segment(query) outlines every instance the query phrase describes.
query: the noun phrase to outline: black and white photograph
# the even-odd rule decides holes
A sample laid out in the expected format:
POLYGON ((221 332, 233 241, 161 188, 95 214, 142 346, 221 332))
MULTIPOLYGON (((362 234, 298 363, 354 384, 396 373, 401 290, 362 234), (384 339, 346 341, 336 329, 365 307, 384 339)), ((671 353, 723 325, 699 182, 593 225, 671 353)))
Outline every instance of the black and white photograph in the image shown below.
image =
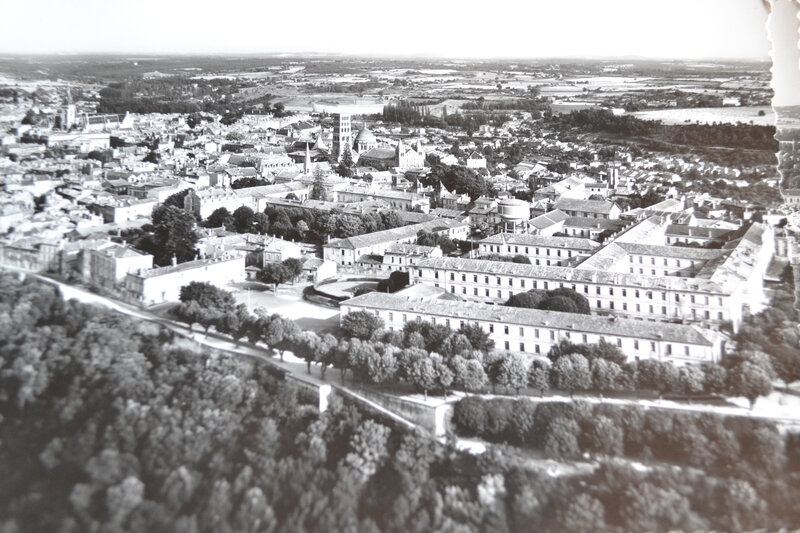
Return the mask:
POLYGON ((281 2, 182 0, 8 0, 0 6, 0 533, 551 533, 800 532, 800 0, 329 1, 281 2))

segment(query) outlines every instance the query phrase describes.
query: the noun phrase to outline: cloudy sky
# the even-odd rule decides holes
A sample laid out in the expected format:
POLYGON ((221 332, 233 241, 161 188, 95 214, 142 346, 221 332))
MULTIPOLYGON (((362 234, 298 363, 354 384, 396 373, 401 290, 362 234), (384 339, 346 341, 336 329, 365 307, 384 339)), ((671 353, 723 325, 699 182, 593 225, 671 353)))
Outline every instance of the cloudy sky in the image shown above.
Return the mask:
POLYGON ((321 52, 372 55, 420 55, 446 57, 588 57, 633 56, 663 58, 768 58, 769 47, 765 30, 767 12, 762 0, 527 0, 460 1, 456 0, 305 0, 301 2, 259 0, 19 0, 4 3, 0 25, 0 53, 31 53, 114 52, 143 54, 321 52))

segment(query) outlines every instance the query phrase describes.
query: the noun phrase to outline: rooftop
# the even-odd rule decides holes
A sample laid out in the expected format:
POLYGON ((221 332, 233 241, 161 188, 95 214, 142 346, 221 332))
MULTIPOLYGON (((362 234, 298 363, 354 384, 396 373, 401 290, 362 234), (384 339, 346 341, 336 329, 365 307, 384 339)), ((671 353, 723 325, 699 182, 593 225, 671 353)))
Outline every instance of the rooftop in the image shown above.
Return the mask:
POLYGON ((504 244, 534 246, 555 247, 576 250, 592 251, 601 245, 600 244, 587 238, 568 237, 537 235, 518 233, 499 233, 479 241, 480 244, 504 244))
POLYGON ((615 203, 597 200, 588 200, 565 198, 559 198, 555 203, 554 207, 557 209, 569 211, 577 211, 602 214, 609 214, 615 205, 615 203))
POLYGON ((243 259, 238 256, 233 256, 203 259, 201 259, 182 263, 172 266, 158 267, 144 270, 139 273, 129 273, 132 275, 143 278, 150 278, 172 274, 178 272, 191 270, 205 267, 211 264, 218 263, 231 262, 243 259))
POLYGON ((591 283, 659 290, 669 290, 689 292, 702 292, 712 294, 728 294, 734 289, 714 280, 671 276, 654 276, 556 266, 531 265, 487 260, 444 257, 423 259, 417 263, 416 268, 427 268, 496 275, 505 275, 558 282, 571 283, 591 283))
POLYGON ((433 300, 409 297, 404 295, 372 292, 341 302, 342 306, 350 305, 374 309, 402 312, 414 312, 468 321, 489 321, 506 324, 546 327, 574 332, 583 332, 603 335, 712 346, 713 342, 707 337, 708 333, 696 326, 666 323, 659 323, 640 320, 567 313, 492 305, 475 302, 437 299, 433 300))

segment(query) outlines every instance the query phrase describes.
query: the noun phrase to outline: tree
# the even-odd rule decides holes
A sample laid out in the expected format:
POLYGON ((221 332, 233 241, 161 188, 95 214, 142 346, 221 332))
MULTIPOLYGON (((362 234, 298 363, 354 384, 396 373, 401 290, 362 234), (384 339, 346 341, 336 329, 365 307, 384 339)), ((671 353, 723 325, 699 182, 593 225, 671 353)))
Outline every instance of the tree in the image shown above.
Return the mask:
POLYGON ((154 164, 158 164, 160 161, 160 157, 159 153, 155 150, 151 150, 148 154, 143 160, 145 162, 149 162, 154 164))
POLYGON ((521 354, 509 354, 500 364, 497 379, 498 383, 508 389, 513 389, 519 395, 520 390, 526 386, 528 382, 528 365, 526 359, 521 354))
POLYGON ((588 494, 584 493, 576 496, 566 508, 561 518, 560 525, 567 531, 578 533, 592 533, 607 530, 605 519, 605 508, 601 502, 588 494))
POLYGON ((454 374, 441 357, 436 354, 432 354, 431 358, 434 368, 436 385, 441 388, 444 396, 447 397, 447 392, 454 380, 454 374))
POLYGON ((591 386, 591 374, 587 359, 581 354, 574 353, 559 357, 552 366, 550 370, 550 375, 553 386, 559 389, 569 391, 571 396, 576 390, 588 390, 591 386))
POLYGON ((772 384, 770 378, 763 369, 748 361, 742 361, 729 370, 728 377, 728 386, 731 394, 743 396, 749 400, 751 410, 758 396, 763 396, 769 394, 772 390, 772 384))
POLYGON ((379 384, 387 382, 394 378, 397 368, 397 363, 395 356, 394 349, 383 345, 383 349, 377 350, 368 355, 366 360, 367 374, 368 379, 373 383, 379 384))
POLYGON ((253 228, 256 233, 263 235, 268 233, 269 229, 269 218, 263 213, 259 212, 254 214, 253 220, 254 228, 253 228))
POLYGON ((320 363, 320 367, 321 379, 325 380, 327 368, 333 364, 334 360, 334 352, 337 346, 338 341, 332 334, 328 333, 321 337, 320 342, 318 346, 317 357, 316 361, 320 363))
POLYGON ((683 394, 696 394, 702 392, 703 388, 705 375, 702 369, 696 366, 686 366, 680 367, 678 371, 678 384, 680 389, 683 394))
POLYGON ((244 233, 248 232, 252 229, 255 219, 255 214, 251 208, 247 206, 241 206, 235 210, 232 217, 234 227, 238 233, 244 233))
POLYGON ((311 364, 317 360, 317 353, 320 347, 321 339, 314 331, 303 331, 295 340, 293 350, 294 354, 305 360, 307 364, 307 373, 311 374, 311 364))
POLYGON ((456 403, 453 410, 453 422, 459 433, 469 436, 475 436, 479 437, 484 434, 486 425, 486 400, 477 396, 467 396, 456 403))
POLYGON ((482 328, 478 323, 465 323, 459 328, 458 333, 462 334, 467 338, 473 349, 483 352, 484 354, 489 352, 494 349, 494 342, 490 337, 489 333, 482 328))
POLYGON ((265 283, 274 284, 274 289, 276 293, 280 284, 288 282, 290 279, 290 273, 286 267, 281 263, 267 263, 259 274, 259 280, 265 283))
POLYGON ((283 268, 284 268, 289 279, 293 283, 302 274, 303 270, 303 263, 301 259, 295 258, 286 258, 282 263, 283 268))
POLYGON ((389 278, 378 282, 376 290, 379 292, 393 293, 405 287, 409 284, 409 276, 408 272, 395 271, 395 272, 390 273, 389 278))
POLYGON ((538 309, 540 305, 546 298, 545 294, 541 291, 534 290, 512 295, 504 304, 506 306, 523 308, 538 309))
POLYGON ((384 321, 376 314, 365 311, 356 311, 347 314, 342 318, 341 325, 342 330, 349 336, 364 340, 371 338, 374 333, 384 327, 384 321))
POLYGON ((198 239, 194 229, 195 220, 192 214, 180 208, 159 204, 152 211, 153 233, 141 236, 136 243, 136 247, 154 256, 154 264, 161 266, 166 266, 172 263, 173 257, 179 263, 194 259, 196 255, 195 245, 198 239))
POLYGON ((437 384, 437 369, 430 357, 422 357, 412 362, 408 370, 408 378, 410 383, 423 392, 427 401, 427 391, 433 389, 437 384))
POLYGON ((349 145, 345 145, 342 155, 341 160, 336 168, 336 172, 341 176, 347 178, 352 177, 353 173, 352 168, 354 164, 351 151, 349 145))
POLYGON ((458 333, 454 333, 445 339, 438 351, 444 356, 449 358, 450 357, 467 353, 472 350, 472 346, 466 336, 458 333))
POLYGON ((570 298, 562 296, 556 296, 547 298, 541 303, 539 308, 543 310, 553 311, 567 313, 577 313, 577 307, 570 298))
POLYGON ((590 306, 588 300, 582 295, 570 288, 563 287, 547 291, 537 290, 535 289, 522 293, 515 294, 508 299, 504 305, 514 307, 518 307, 529 308, 571 313, 586 314, 590 314, 590 306))
POLYGON ((225 311, 222 315, 217 325, 220 332, 230 334, 237 344, 247 333, 251 325, 249 313, 244 305, 240 304, 232 309, 225 311))
POLYGON ((296 327, 293 322, 287 320, 277 315, 273 315, 270 319, 268 326, 262 332, 262 341, 268 346, 274 349, 278 349, 282 361, 284 349, 287 340, 293 338, 293 330, 292 325, 296 327))
POLYGON ((613 391, 617 389, 617 383, 622 370, 616 363, 599 358, 595 358, 590 363, 592 378, 592 388, 599 391, 613 391))
POLYGON ((529 370, 528 382, 531 387, 540 391, 540 396, 544 397, 544 392, 549 389, 549 384, 550 380, 549 373, 549 365, 539 360, 534 360, 529 370))
POLYGON ((485 386, 487 381, 487 377, 482 364, 478 359, 467 359, 457 355, 450 360, 449 364, 454 376, 454 387, 469 392, 482 390, 485 386))
POLYGON ((556 417, 548 424, 544 439, 543 451, 548 457, 559 458, 570 458, 578 456, 580 452, 577 436, 581 431, 576 421, 569 418, 561 417, 556 417))
POLYGON ((705 390, 711 393, 721 394, 725 392, 727 381, 727 372, 725 368, 719 365, 709 365, 704 368, 704 386, 705 390))
POLYGON ((187 188, 171 195, 164 200, 164 205, 169 205, 183 209, 184 207, 184 200, 186 196, 192 189, 187 188))
POLYGON ((196 302, 202 309, 215 309, 225 311, 234 307, 237 303, 231 293, 215 286, 210 283, 193 281, 188 284, 181 287, 179 299, 183 303, 196 302))
POLYGON ((312 187, 309 193, 309 199, 323 201, 327 201, 328 197, 324 182, 324 171, 319 167, 314 170, 313 174, 314 178, 312 187))
POLYGON ((193 324, 201 322, 201 318, 204 311, 198 304, 196 301, 182 302, 178 307, 173 310, 173 313, 181 320, 185 321, 189 325, 190 331, 193 324))
POLYGON ((623 429, 611 418, 601 415, 595 417, 589 421, 590 427, 586 433, 589 449, 596 453, 607 455, 612 457, 621 455, 623 453, 624 435, 623 429))
POLYGON ((234 219, 226 207, 220 207, 211 213, 205 222, 205 226, 210 228, 229 227, 233 225, 234 219))

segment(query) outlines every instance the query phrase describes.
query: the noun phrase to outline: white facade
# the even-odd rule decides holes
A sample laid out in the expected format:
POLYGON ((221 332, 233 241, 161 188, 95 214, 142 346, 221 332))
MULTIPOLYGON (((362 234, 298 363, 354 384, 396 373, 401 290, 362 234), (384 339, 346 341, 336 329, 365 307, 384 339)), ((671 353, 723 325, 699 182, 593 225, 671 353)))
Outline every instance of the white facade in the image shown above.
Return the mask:
POLYGON ((383 320, 387 329, 395 331, 402 330, 406 323, 422 320, 449 327, 455 330, 466 324, 478 324, 495 343, 495 349, 537 356, 545 356, 552 346, 565 339, 574 343, 595 344, 602 340, 616 345, 631 361, 641 359, 656 359, 681 364, 702 364, 719 362, 724 352, 724 337, 715 332, 692 326, 675 324, 663 325, 643 323, 639 321, 525 309, 494 306, 471 302, 414 299, 399 294, 395 295, 373 292, 340 303, 340 318, 354 311, 372 312, 383 320))
POLYGON ((179 264, 174 266, 156 268, 127 274, 124 287, 127 294, 131 297, 147 305, 152 305, 168 301, 179 301, 180 289, 192 282, 207 282, 222 288, 231 283, 245 281, 245 258, 243 254, 237 256, 198 260, 179 264))

